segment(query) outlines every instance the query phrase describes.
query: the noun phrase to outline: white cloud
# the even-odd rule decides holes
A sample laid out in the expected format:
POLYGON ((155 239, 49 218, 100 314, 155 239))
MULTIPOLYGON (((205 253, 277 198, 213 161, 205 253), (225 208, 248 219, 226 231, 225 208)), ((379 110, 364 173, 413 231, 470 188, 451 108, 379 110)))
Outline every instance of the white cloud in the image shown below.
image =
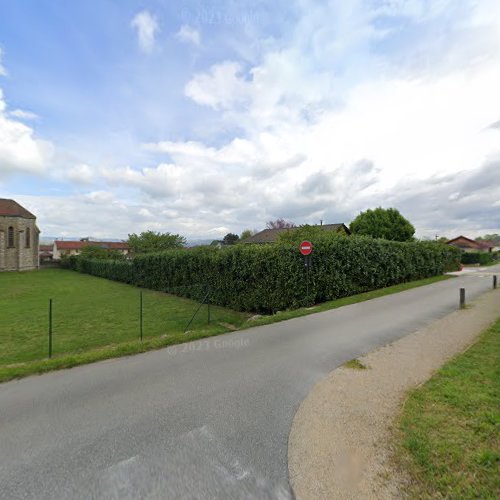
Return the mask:
POLYGON ((191 81, 185 86, 185 94, 199 104, 211 107, 215 109, 227 109, 239 104, 243 103, 249 98, 250 84, 241 77, 242 67, 238 62, 226 61, 213 66, 208 74, 202 73, 195 75, 191 81))
POLYGON ((32 112, 24 110, 19 109, 15 109, 15 110, 9 112, 9 115, 13 117, 25 120, 35 120, 40 119, 38 115, 32 112))
POLYGON ((107 205, 115 200, 115 196, 112 192, 106 191, 96 191, 90 192, 84 195, 84 199, 94 204, 99 204, 107 205))
POLYGON ((201 37, 199 31, 192 27, 188 25, 182 25, 178 32, 175 34, 176 38, 182 42, 186 43, 190 43, 194 45, 199 46, 201 41, 201 37))
POLYGON ((46 172, 53 153, 53 148, 52 143, 35 138, 34 130, 30 127, 14 119, 10 118, 3 96, 2 90, 0 88, 0 178, 12 173, 18 172, 23 173, 41 174, 46 172))
POLYGON ((93 183, 96 179, 96 173, 93 168, 86 164, 79 164, 72 167, 67 171, 66 176, 69 180, 75 183, 80 184, 89 184, 93 183))
MULTIPOLYGON (((424 36, 406 47, 405 61, 370 52, 369 46, 372 41, 391 35, 391 29, 380 32, 372 24, 378 13, 357 10, 355 4, 343 4, 337 18, 327 3, 305 9, 294 35, 287 46, 266 48, 260 63, 245 71, 242 63, 227 61, 213 65, 207 72, 195 74, 185 87, 185 94, 195 102, 220 112, 221 126, 226 130, 237 127, 239 135, 218 148, 195 141, 178 142, 166 141, 145 145, 147 150, 168 155, 170 162, 179 168, 179 183, 171 194, 174 204, 182 198, 181 210, 213 210, 213 215, 223 212, 228 221, 239 221, 239 227, 253 227, 270 217, 281 216, 296 218, 296 222, 314 222, 322 218, 347 222, 360 210, 393 202, 405 206, 408 216, 418 221, 422 228, 445 227, 448 222, 444 212, 437 218, 428 211, 425 219, 420 217, 422 196, 414 206, 405 202, 413 197, 407 188, 413 184, 420 193, 427 191, 426 182, 430 183, 429 193, 443 193, 443 210, 470 209, 472 205, 445 205, 458 200, 461 186, 450 191, 434 187, 435 177, 479 172, 486 157, 500 149, 496 131, 487 127, 499 120, 498 90, 500 86, 500 59, 487 56, 496 45, 498 34, 486 28, 493 22, 475 9, 467 22, 458 15, 446 43, 446 59, 432 54, 433 35, 424 36), (488 34, 464 52, 464 44, 482 26, 488 34), (413 64, 412 55, 420 55, 423 46, 429 51, 428 64, 413 64), (324 19, 334 19, 335 28, 331 29, 324 19), (406 198, 396 196, 404 186, 406 198), (346 35, 343 26, 349 26, 352 32, 346 35)), ((445 2, 426 11, 421 3, 386 2, 384 16, 405 16, 417 24, 448 14, 445 2)), ((494 190, 477 197, 475 212, 487 215, 494 190)), ((481 225, 477 216, 454 216, 453 228, 462 223, 477 228, 481 225)))
MULTIPOLYGON (((150 228, 176 232, 191 237, 218 236, 248 228, 260 228, 271 218, 284 217, 297 223, 348 222, 361 210, 379 205, 398 207, 415 224, 420 235, 499 232, 499 112, 500 62, 498 55, 500 7, 495 1, 457 3, 388 0, 376 9, 366 9, 366 1, 297 3, 297 25, 282 39, 266 39, 255 62, 221 61, 196 74, 184 85, 185 96, 210 109, 210 124, 222 133, 213 144, 200 138, 176 142, 170 138, 143 146, 146 151, 158 155, 158 162, 147 165, 97 169, 81 163, 67 170, 66 177, 78 184, 104 180, 101 190, 62 200, 50 199, 56 208, 64 205, 70 215, 60 222, 41 207, 41 221, 58 235, 69 224, 76 234, 95 234, 95 221, 74 218, 86 204, 91 219, 98 220, 102 236, 119 237, 150 228), (436 37, 436 26, 446 27, 436 37)), ((149 33, 152 51, 158 24, 149 33)))
POLYGON ((137 30, 138 42, 140 49, 148 53, 154 49, 156 36, 159 31, 159 26, 155 17, 147 10, 143 10, 134 16, 131 22, 131 26, 137 30))

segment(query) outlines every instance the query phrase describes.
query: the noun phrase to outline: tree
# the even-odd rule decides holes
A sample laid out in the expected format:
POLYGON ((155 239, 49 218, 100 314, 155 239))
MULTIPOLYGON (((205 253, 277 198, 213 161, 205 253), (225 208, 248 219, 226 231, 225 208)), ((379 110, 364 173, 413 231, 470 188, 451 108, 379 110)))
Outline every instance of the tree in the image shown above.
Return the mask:
POLYGON ((243 231, 240 236, 239 242, 242 242, 255 234, 255 231, 249 230, 251 229, 247 229, 243 231))
POLYGON ((177 248, 183 248, 186 244, 186 239, 178 234, 162 233, 151 231, 146 231, 138 235, 134 233, 128 235, 128 240, 127 242, 131 251, 135 254, 142 253, 148 253, 177 248))
POLYGON ((395 241, 412 241, 415 230, 413 225, 405 218, 400 213, 397 209, 392 208, 386 209, 380 207, 373 210, 369 209, 359 214, 350 224, 350 231, 354 234, 370 236, 376 238, 382 238, 395 241))
POLYGON ((487 234, 482 237, 478 237, 477 236, 476 241, 486 241, 498 245, 500 244, 500 234, 494 233, 492 234, 487 234))
POLYGON ((99 246, 96 242, 96 245, 91 245, 83 247, 79 255, 83 258, 89 259, 108 260, 124 260, 126 257, 122 253, 115 249, 106 248, 99 246))
POLYGON ((229 233, 225 235, 222 241, 223 245, 233 245, 237 243, 239 239, 239 235, 233 233, 229 233))
POLYGON ((292 222, 286 220, 282 218, 277 218, 279 219, 268 221, 266 224, 266 228, 269 229, 273 229, 292 228, 297 226, 292 222))

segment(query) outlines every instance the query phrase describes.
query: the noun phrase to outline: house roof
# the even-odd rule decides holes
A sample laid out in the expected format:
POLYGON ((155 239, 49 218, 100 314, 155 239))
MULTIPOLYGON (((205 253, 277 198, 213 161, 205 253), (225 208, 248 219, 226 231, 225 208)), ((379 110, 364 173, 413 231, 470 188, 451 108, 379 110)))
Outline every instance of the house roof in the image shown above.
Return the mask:
POLYGON ((494 248, 494 245, 490 242, 480 242, 466 237, 462 235, 448 241, 447 244, 454 245, 458 246, 459 242, 459 240, 463 240, 466 245, 467 246, 471 248, 483 249, 487 249, 494 248))
MULTIPOLYGON (((298 229, 298 226, 293 228, 288 228, 266 229, 246 239, 243 243, 273 243, 277 241, 280 234, 298 229)), ((338 231, 344 229, 347 234, 352 234, 345 224, 341 223, 333 224, 316 225, 312 227, 318 227, 326 231, 338 231)))
POLYGON ((127 242, 116 242, 94 241, 75 241, 57 240, 53 243, 55 243, 57 250, 78 250, 88 246, 96 246, 101 248, 122 250, 126 250, 129 248, 127 242))
POLYGON ((53 245, 39 245, 39 251, 44 252, 52 252, 53 248, 53 245))
POLYGON ((20 217, 28 219, 36 219, 35 215, 34 215, 19 204, 15 200, 9 199, 4 199, 0 198, 0 216, 16 217, 20 217))

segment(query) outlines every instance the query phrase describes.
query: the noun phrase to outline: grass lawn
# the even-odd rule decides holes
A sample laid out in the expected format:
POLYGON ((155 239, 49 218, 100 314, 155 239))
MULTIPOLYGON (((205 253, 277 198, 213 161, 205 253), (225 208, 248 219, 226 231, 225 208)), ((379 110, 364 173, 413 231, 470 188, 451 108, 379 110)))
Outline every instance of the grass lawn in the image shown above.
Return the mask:
POLYGON ((408 470, 413 480, 409 488, 410 498, 470 498, 493 499, 500 498, 500 318, 470 349, 447 364, 428 382, 411 393, 405 405, 400 421, 402 449, 399 457, 404 468, 408 470))
MULTIPOLYGON (((53 298, 53 355, 76 353, 108 345, 139 339, 140 334, 139 319, 139 289, 132 286, 63 269, 48 269, 33 272, 0 274, 0 346, 0 365, 37 360, 48 356, 48 299, 53 298)), ((158 292, 143 289, 143 336, 148 339, 164 335, 168 337, 183 333, 186 326, 199 304, 193 301, 158 292)), ((248 315, 223 308, 211 306, 211 324, 207 325, 207 307, 205 304, 188 329, 194 333, 201 331, 212 334, 229 331, 221 322, 239 327, 247 319, 248 315)))
POLYGON ((189 335, 184 335, 184 328, 200 303, 151 290, 142 290, 144 303, 143 324, 144 342, 139 341, 139 289, 132 286, 63 269, 46 269, 38 271, 19 273, 0 273, 0 382, 14 378, 61 368, 66 368, 99 360, 126 355, 220 334, 228 331, 273 323, 351 304, 429 284, 449 278, 448 276, 440 276, 398 285, 291 311, 285 311, 272 316, 264 316, 248 322, 250 314, 237 312, 226 308, 211 306, 211 324, 207 325, 207 305, 203 307, 189 328, 189 335), (53 357, 48 361, 48 299, 53 298, 53 357))

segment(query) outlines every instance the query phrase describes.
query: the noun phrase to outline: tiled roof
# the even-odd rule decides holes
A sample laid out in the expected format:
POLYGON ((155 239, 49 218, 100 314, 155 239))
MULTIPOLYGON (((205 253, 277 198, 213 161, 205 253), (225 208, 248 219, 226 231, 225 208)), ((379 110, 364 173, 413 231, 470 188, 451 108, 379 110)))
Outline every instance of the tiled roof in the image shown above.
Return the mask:
POLYGON ((126 250, 129 248, 127 242, 115 242, 93 241, 68 241, 56 240, 55 243, 57 250, 77 250, 89 246, 95 246, 108 249, 126 250))
POLYGON ((448 241, 447 244, 451 245, 460 246, 479 249, 487 250, 495 246, 490 242, 483 242, 474 240, 461 235, 461 236, 448 241))
MULTIPOLYGON (((277 241, 280 234, 284 232, 297 230, 297 226, 296 228, 286 228, 270 229, 266 229, 244 240, 245 243, 273 243, 277 241)), ((317 225, 312 227, 318 227, 326 231, 338 231, 344 229, 347 234, 351 234, 348 228, 342 223, 338 223, 336 224, 326 224, 319 226, 317 225)))
POLYGON ((20 217, 30 219, 36 219, 35 215, 31 213, 15 201, 11 199, 0 199, 0 216, 16 217, 20 217))

